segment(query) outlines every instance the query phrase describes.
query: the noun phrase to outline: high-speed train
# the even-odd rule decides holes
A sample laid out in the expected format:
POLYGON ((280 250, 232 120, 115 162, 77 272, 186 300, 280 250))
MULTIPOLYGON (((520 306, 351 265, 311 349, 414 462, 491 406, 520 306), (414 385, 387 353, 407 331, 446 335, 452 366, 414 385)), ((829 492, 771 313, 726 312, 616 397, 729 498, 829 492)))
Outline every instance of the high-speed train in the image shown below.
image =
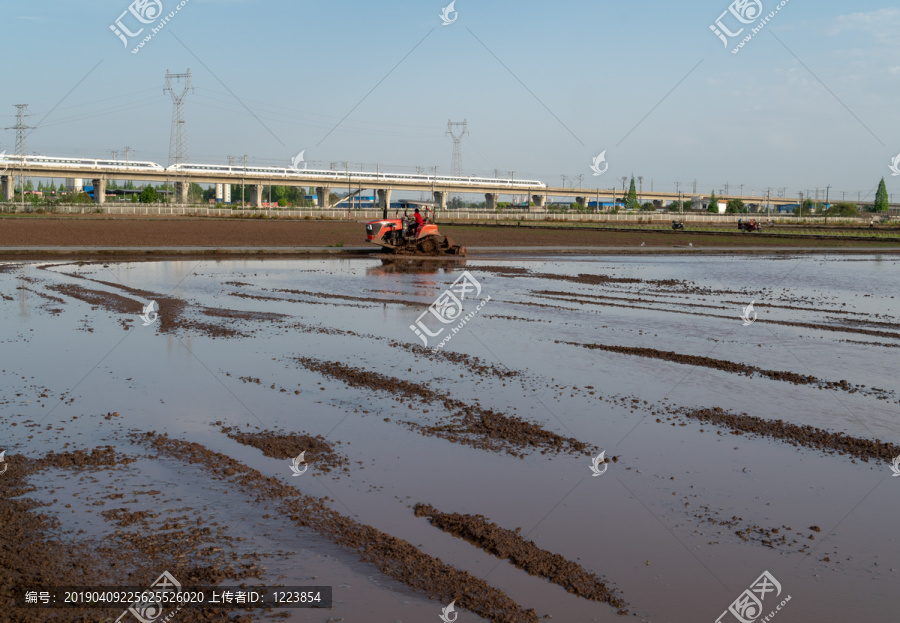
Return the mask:
POLYGON ((262 175, 273 178, 294 178, 301 176, 306 180, 311 179, 326 182, 331 181, 338 185, 342 183, 385 182, 402 183, 406 182, 450 184, 464 186, 500 186, 515 189, 544 189, 547 185, 540 181, 529 180, 502 179, 471 176, 444 176, 413 174, 298 169, 283 167, 250 167, 210 164, 178 164, 165 167, 151 161, 133 161, 28 155, 24 156, 0 154, 0 162, 13 169, 24 164, 30 168, 73 169, 73 177, 80 177, 79 173, 88 172, 92 169, 120 170, 124 172, 141 172, 167 174, 175 176, 230 173, 262 175))
POLYGON ((89 169, 119 169, 125 171, 155 172, 164 173, 166 169, 157 163, 146 161, 129 161, 79 158, 63 157, 53 157, 30 155, 25 156, 15 155, 0 155, 0 160, 12 168, 21 165, 32 167, 45 167, 51 169, 73 169, 73 174, 89 169))
POLYGON ((534 188, 547 188, 543 182, 532 180, 501 179, 469 176, 465 177, 437 176, 432 175, 320 170, 300 170, 292 168, 270 167, 248 167, 229 165, 180 164, 167 167, 169 172, 178 172, 182 174, 211 174, 229 173, 236 174, 245 173, 287 178, 300 176, 334 182, 337 186, 342 183, 381 182, 392 182, 396 183, 411 182, 439 183, 459 185, 486 185, 525 189, 534 188))

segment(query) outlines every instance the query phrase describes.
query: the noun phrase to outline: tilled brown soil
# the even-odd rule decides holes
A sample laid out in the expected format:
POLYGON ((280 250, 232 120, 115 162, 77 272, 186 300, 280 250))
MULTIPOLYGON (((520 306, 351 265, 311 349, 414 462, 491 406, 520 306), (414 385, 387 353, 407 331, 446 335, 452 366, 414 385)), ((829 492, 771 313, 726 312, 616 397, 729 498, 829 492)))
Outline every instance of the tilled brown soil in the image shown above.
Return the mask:
MULTIPOLYGON (((363 221, 228 219, 180 217, 81 215, 60 217, 47 216, 0 218, 0 246, 88 246, 117 247, 192 246, 225 247, 259 246, 267 247, 320 246, 366 246, 363 221)), ((687 232, 643 231, 586 231, 573 228, 535 229, 508 227, 488 227, 441 224, 440 229, 459 243, 470 247, 527 246, 608 246, 639 247, 642 242, 649 246, 686 247, 689 243, 706 248, 721 247, 807 245, 811 247, 864 247, 868 245, 887 246, 891 244, 875 240, 816 240, 780 239, 764 236, 720 236, 687 232)))
POLYGON ((773 380, 791 383, 795 385, 813 385, 827 389, 841 390, 850 393, 859 392, 884 396, 889 392, 875 388, 866 389, 862 386, 851 384, 847 380, 833 381, 825 381, 811 375, 804 375, 787 371, 769 370, 750 365, 703 356, 691 355, 642 347, 630 347, 589 343, 580 343, 555 340, 555 343, 562 343, 589 349, 662 360, 680 364, 704 367, 741 375, 765 377, 773 380))
MULTIPOLYGON (((681 408, 673 411, 673 415, 704 422, 730 429, 737 435, 749 433, 784 441, 795 446, 801 446, 825 452, 835 452, 841 455, 848 455, 867 462, 869 459, 880 460, 890 463, 900 452, 900 446, 886 442, 855 437, 838 432, 831 432, 807 425, 796 425, 779 420, 773 420, 742 414, 737 414, 726 411, 720 407, 699 409, 681 408)), ((657 422, 663 421, 657 417, 657 422)))
POLYGON ((415 505, 415 516, 426 517, 432 525, 452 535, 463 539, 496 557, 508 560, 518 568, 526 571, 531 575, 540 576, 562 587, 568 592, 589 600, 605 602, 618 609, 618 614, 629 614, 625 603, 614 591, 609 589, 601 578, 562 556, 537 547, 534 542, 525 540, 519 533, 522 529, 507 530, 487 520, 484 516, 442 512, 429 505, 420 503, 415 505))
POLYGON ((450 441, 493 451, 504 451, 514 456, 524 456, 525 449, 538 449, 542 452, 562 452, 588 454, 592 448, 587 444, 576 439, 564 437, 546 430, 521 418, 464 402, 445 393, 433 390, 422 384, 412 382, 332 361, 325 361, 307 357, 297 357, 297 361, 306 368, 342 381, 352 387, 359 387, 387 392, 395 396, 398 401, 408 403, 411 409, 417 404, 439 403, 450 413, 443 418, 444 424, 428 426, 413 422, 404 422, 407 426, 424 434, 444 438, 450 441))
POLYGON ((210 450, 199 444, 178 440, 148 432, 133 435, 133 440, 164 454, 205 469, 215 478, 227 481, 256 500, 275 502, 280 513, 301 527, 310 528, 336 544, 356 551, 362 560, 375 566, 383 573, 413 588, 445 601, 451 601, 495 623, 537 623, 538 617, 533 609, 526 610, 503 592, 466 572, 454 568, 426 554, 408 542, 356 521, 329 508, 325 499, 302 494, 295 488, 263 474, 227 456, 210 450))

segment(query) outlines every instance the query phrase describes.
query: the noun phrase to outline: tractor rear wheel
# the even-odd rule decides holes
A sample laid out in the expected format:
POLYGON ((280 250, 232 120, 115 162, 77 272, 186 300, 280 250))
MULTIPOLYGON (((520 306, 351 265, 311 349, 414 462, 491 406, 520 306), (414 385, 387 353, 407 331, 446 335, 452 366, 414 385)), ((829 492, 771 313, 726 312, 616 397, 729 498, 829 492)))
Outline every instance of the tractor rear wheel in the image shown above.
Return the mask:
POLYGON ((425 238, 420 241, 418 246, 421 252, 430 255, 436 254, 438 249, 437 244, 434 237, 430 236, 425 238))

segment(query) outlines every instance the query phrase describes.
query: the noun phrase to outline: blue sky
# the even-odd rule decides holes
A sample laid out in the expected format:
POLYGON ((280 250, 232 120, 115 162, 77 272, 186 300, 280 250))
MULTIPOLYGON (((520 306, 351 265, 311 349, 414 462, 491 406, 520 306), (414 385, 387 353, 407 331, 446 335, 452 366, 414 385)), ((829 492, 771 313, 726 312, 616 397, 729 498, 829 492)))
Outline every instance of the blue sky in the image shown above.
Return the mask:
MULTIPOLYGON (((191 161, 225 163, 227 155, 248 155, 254 164, 287 166, 300 149, 313 164, 347 161, 355 168, 415 171, 416 165, 450 172, 452 142, 445 134, 448 119, 468 121, 470 135, 462 140, 465 173, 493 176, 494 169, 556 185, 583 173, 583 186, 608 188, 624 175, 644 176, 644 189, 691 189, 696 178, 699 192, 744 186, 745 194, 786 187, 790 195, 831 185, 832 198, 872 196, 881 176, 900 201, 900 180, 887 168, 900 150, 900 37, 900 9, 885 2, 789 1, 736 55, 730 52, 752 25, 726 47, 708 28, 729 6, 727 0, 614 2, 456 1, 457 21, 444 27, 439 16, 446 2, 296 2, 265 0, 190 0, 136 55, 129 52, 151 28, 125 45, 108 29, 130 5, 128 0, 45 1, 6 5, 3 41, 9 62, 0 99, 0 125, 14 125, 14 104, 28 103, 35 129, 28 137, 28 152, 105 157, 129 144, 135 158, 167 163, 173 104, 164 90, 166 70, 192 72, 195 90, 187 95, 186 114, 191 161), (609 168, 603 176, 592 176, 591 159, 605 149, 609 168)), ((0 150, 15 151, 15 133, 0 131, 0 150)), ((142 24, 129 14, 122 22, 134 31, 142 24)), ((763 16, 776 8, 775 0, 762 0, 763 16)), ((161 0, 164 15, 175 9, 176 0, 161 0)), ((734 31, 740 25, 730 13, 723 21, 734 31)))

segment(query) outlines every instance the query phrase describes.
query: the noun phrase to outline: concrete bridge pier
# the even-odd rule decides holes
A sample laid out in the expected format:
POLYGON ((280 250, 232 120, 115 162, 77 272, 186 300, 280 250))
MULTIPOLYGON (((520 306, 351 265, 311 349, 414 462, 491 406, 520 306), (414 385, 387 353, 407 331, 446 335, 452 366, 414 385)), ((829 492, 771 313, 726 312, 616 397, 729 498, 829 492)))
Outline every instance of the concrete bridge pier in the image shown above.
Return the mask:
POLYGON ((433 200, 437 207, 441 210, 446 210, 447 206, 447 197, 448 193, 441 191, 433 191, 433 200))
POLYGON ((263 185, 249 185, 250 199, 250 205, 252 206, 259 207, 262 202, 263 189, 263 185))
POLYGON ((377 192, 378 203, 378 207, 382 210, 382 218, 387 218, 387 212, 390 208, 392 189, 378 189, 377 192))
POLYGON ((0 180, 2 183, 2 193, 3 201, 12 201, 14 198, 15 176, 11 175, 4 175, 0 180))
POLYGON ((499 193, 485 193, 485 209, 492 212, 496 211, 499 197, 499 193))
POLYGON ((532 195, 531 202, 534 203, 534 206, 530 206, 530 211, 540 212, 545 211, 546 195, 532 195))
POLYGON ((94 198, 94 202, 100 204, 105 203, 106 185, 106 179, 93 179, 92 182, 94 198))
POLYGON ((587 206, 587 200, 585 196, 577 196, 575 199, 576 203, 577 203, 583 206, 587 206))
POLYGON ((328 202, 330 197, 331 191, 330 187, 316 187, 317 201, 317 207, 324 209, 328 207, 328 202))
POLYGON ((175 182, 174 186, 175 188, 175 203, 183 205, 188 203, 188 197, 189 183, 185 182, 175 182))

